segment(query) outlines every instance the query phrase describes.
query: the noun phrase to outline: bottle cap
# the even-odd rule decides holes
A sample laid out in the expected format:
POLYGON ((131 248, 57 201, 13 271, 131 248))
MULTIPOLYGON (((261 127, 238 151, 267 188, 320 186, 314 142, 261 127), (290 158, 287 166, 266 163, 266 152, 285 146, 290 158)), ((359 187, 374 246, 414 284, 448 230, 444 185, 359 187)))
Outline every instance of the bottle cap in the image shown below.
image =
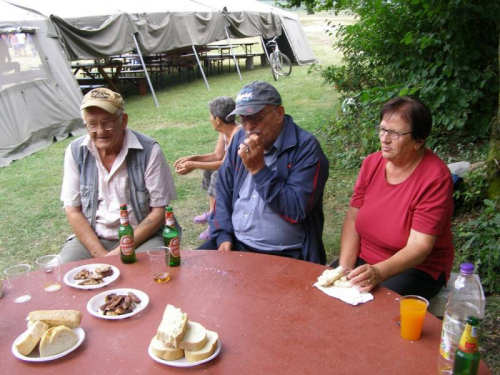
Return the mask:
POLYGON ((470 263, 462 263, 460 267, 460 271, 461 273, 469 275, 469 274, 473 274, 474 270, 474 265, 470 263))

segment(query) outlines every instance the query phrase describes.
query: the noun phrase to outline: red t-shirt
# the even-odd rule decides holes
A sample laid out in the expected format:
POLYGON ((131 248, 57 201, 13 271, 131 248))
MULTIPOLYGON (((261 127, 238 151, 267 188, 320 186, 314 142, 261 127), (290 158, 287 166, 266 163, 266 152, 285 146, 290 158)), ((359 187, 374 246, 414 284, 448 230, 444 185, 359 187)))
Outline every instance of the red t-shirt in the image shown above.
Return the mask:
POLYGON ((429 274, 435 279, 445 270, 447 281, 451 271, 454 255, 451 230, 451 218, 453 210, 453 185, 451 175, 445 163, 429 149, 425 149, 424 155, 418 166, 406 180, 401 183, 393 185, 389 184, 385 177, 385 168, 387 161, 380 152, 372 154, 364 160, 356 183, 350 205, 359 209, 356 219, 355 228, 360 237, 360 257, 370 264, 375 264, 387 259, 406 246, 411 229, 426 234, 433 235, 438 237, 434 247, 423 263, 415 267, 429 274))

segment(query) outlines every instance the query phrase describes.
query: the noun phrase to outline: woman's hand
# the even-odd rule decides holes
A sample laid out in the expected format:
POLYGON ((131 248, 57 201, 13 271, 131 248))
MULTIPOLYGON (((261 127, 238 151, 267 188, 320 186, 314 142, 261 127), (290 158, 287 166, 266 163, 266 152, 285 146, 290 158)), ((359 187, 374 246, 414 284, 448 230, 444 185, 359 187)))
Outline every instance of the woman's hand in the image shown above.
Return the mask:
POLYGON ((358 287, 361 292, 368 292, 371 290, 381 282, 383 281, 381 274, 378 268, 374 265, 365 264, 356 268, 349 273, 347 277, 348 279, 354 287, 358 287))
POLYGON ((196 165, 195 162, 190 161, 186 161, 182 163, 181 163, 176 166, 175 172, 180 174, 183 175, 187 174, 191 172, 195 169, 196 169, 196 165))
POLYGON ((191 157, 189 156, 185 157, 183 157, 175 161, 174 166, 175 170, 176 169, 181 165, 187 161, 190 161, 191 159, 191 157))

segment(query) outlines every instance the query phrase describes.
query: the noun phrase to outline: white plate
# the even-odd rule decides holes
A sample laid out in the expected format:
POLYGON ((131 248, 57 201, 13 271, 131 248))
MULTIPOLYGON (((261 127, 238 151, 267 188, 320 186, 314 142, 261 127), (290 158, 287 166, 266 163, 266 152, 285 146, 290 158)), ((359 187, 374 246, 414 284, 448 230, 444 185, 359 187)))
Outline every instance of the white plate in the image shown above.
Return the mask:
POLYGON ((155 355, 153 353, 150 346, 148 348, 148 352, 151 358, 156 361, 163 364, 175 367, 193 367, 212 360, 220 353, 221 349, 221 344, 219 338, 215 352, 209 357, 205 359, 198 361, 194 362, 190 362, 184 357, 180 359, 172 361, 167 361, 159 358, 155 355))
POLYGON ((88 264, 86 265, 77 267, 67 272, 64 277, 63 280, 66 285, 79 289, 88 289, 88 290, 101 288, 108 285, 117 279, 120 275, 119 269, 114 266, 110 266, 113 271, 113 275, 103 278, 103 283, 95 285, 77 285, 83 280, 74 280, 73 278, 76 274, 86 268, 89 271, 94 272, 95 269, 103 266, 107 266, 107 264, 88 264))
POLYGON ((65 356, 70 353, 76 349, 81 345, 85 338, 85 331, 81 327, 77 327, 72 329, 78 336, 78 341, 75 346, 59 354, 53 356, 47 357, 40 357, 39 352, 37 347, 27 356, 22 355, 17 349, 13 343, 12 347, 12 352, 16 358, 26 361, 33 362, 44 362, 54 360, 65 356))
POLYGON ((144 309, 149 303, 149 298, 147 294, 139 290, 126 288, 116 289, 103 292, 91 298, 87 304, 87 309, 89 313, 99 318, 105 319, 114 320, 124 319, 132 316, 138 313, 144 309), (118 295, 127 295, 128 291, 134 294, 141 300, 141 303, 137 304, 134 310, 130 313, 121 315, 113 316, 104 315, 100 308, 105 302, 105 297, 110 294, 114 293, 118 295))

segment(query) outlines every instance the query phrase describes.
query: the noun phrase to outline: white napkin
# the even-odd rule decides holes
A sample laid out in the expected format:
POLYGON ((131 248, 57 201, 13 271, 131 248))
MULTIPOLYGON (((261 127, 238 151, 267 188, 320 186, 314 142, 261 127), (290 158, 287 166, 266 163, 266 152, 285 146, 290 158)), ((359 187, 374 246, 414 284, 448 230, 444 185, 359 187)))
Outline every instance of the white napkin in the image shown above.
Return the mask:
POLYGON ((326 294, 332 297, 342 300, 342 301, 352 305, 356 305, 367 302, 373 299, 373 294, 366 292, 361 293, 357 287, 348 288, 331 286, 326 287, 318 285, 318 282, 312 285, 316 287, 322 291, 326 294))

